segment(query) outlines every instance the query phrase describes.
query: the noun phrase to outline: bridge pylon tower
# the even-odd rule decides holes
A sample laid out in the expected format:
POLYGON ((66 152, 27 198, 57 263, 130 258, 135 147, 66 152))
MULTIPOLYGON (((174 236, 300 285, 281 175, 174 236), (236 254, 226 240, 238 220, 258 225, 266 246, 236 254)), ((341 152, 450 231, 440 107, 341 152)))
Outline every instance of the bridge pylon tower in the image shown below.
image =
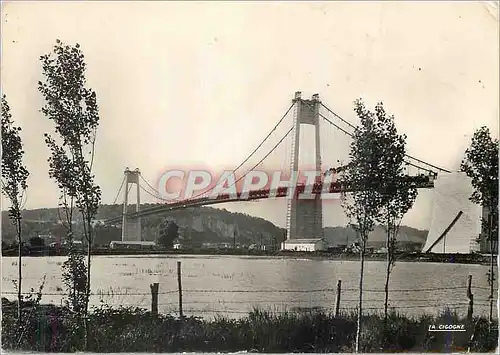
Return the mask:
POLYGON ((140 172, 138 168, 132 171, 127 167, 124 172, 125 177, 124 190, 123 218, 122 221, 122 241, 142 241, 141 230, 141 221, 140 217, 135 217, 135 218, 127 216, 129 199, 128 200, 129 190, 129 184, 136 184, 137 193, 136 208, 136 212, 140 212, 140 187, 139 182, 140 172))
MULTIPOLYGON (((307 239, 324 238, 323 228, 322 201, 320 194, 316 194, 313 199, 300 199, 292 198, 288 200, 287 213, 287 240, 294 239, 307 239)), ((302 124, 315 126, 315 169, 319 177, 321 173, 320 131, 320 118, 319 111, 321 104, 318 94, 314 94, 310 100, 301 99, 301 92, 296 92, 294 100, 294 132, 292 140, 292 145, 291 172, 299 173, 299 166, 300 130, 302 124)))

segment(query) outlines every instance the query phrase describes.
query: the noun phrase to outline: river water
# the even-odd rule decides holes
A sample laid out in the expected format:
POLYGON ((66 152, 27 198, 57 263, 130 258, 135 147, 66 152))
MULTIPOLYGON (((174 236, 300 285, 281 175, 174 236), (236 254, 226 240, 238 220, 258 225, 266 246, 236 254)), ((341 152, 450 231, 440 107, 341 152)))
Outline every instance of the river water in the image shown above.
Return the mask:
MULTIPOLYGON (((92 258, 91 282, 92 292, 91 305, 105 304, 149 308, 151 303, 150 284, 159 282, 159 312, 178 314, 178 294, 177 261, 181 261, 182 271, 183 306, 184 314, 211 317, 215 315, 242 316, 255 307, 279 312, 289 310, 319 307, 333 311, 335 306, 337 281, 342 280, 341 309, 354 309, 357 303, 359 279, 359 262, 349 261, 264 257, 224 256, 96 256, 92 258)), ((466 314, 468 301, 466 291, 468 275, 472 275, 472 289, 475 304, 474 314, 487 314, 489 310, 487 300, 489 293, 486 274, 489 266, 477 265, 397 262, 391 275, 390 290, 390 306, 405 314, 437 313, 447 307, 455 309, 460 314, 466 314)), ((61 276, 61 267, 66 257, 24 257, 23 262, 23 290, 38 289, 45 275, 42 303, 61 304, 64 291, 61 276)), ((384 297, 385 263, 380 261, 369 261, 365 263, 364 296, 364 306, 368 313, 382 310, 384 297)), ((13 282, 17 277, 17 257, 2 257, 2 296, 14 300, 16 287, 13 282)))

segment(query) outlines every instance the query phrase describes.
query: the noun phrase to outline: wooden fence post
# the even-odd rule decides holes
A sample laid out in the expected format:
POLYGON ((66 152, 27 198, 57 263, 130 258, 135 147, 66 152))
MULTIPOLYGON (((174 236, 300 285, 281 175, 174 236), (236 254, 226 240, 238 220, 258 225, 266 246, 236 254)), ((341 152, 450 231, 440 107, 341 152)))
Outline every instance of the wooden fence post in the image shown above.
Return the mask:
POLYGON ((336 302, 335 313, 335 317, 338 318, 339 314, 340 306, 341 288, 341 280, 338 280, 337 289, 336 302))
POLYGON ((467 296, 469 300, 469 303, 467 317, 468 322, 470 322, 472 321, 473 311, 473 295, 471 291, 472 275, 470 275, 469 274, 468 279, 467 296))
POLYGON ((158 314, 158 297, 159 283, 154 283, 150 285, 152 301, 151 304, 151 311, 153 316, 157 316, 158 314))
POLYGON ((183 317, 182 298, 182 290, 181 271, 181 261, 177 261, 177 271, 178 285, 179 303, 179 315, 181 319, 183 317))

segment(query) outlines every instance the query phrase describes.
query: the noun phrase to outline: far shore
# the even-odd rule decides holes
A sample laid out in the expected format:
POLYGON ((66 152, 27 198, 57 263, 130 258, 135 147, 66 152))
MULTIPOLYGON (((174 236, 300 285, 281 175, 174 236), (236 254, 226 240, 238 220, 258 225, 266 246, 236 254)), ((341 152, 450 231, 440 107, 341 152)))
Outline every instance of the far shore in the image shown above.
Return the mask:
MULTIPOLYGON (((359 254, 355 253, 306 252, 286 251, 271 251, 236 249, 196 249, 174 250, 163 250, 159 249, 149 250, 117 249, 101 248, 95 248, 91 255, 100 256, 132 256, 151 255, 174 256, 190 255, 203 256, 248 256, 288 258, 299 258, 319 260, 359 261, 359 254)), ((490 255, 486 254, 443 254, 411 252, 413 253, 399 253, 395 256, 397 261, 410 262, 423 262, 490 265, 490 255)), ((50 256, 66 256, 68 251, 61 249, 51 249, 24 251, 23 256, 37 257, 50 256)), ((367 261, 386 261, 387 255, 382 253, 367 253, 365 257, 367 261)), ((11 249, 2 251, 2 257, 14 257, 18 255, 17 250, 11 249)))

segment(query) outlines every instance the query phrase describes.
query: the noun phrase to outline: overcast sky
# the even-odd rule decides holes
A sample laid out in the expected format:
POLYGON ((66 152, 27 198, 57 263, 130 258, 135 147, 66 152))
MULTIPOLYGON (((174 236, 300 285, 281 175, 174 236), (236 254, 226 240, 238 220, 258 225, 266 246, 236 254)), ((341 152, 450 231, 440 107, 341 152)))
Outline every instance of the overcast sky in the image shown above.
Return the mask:
MULTIPOLYGON (((367 2, 363 3, 321 2, 310 3, 236 2, 70 2, 3 2, 2 24, 1 90, 7 96, 14 119, 21 126, 26 153, 25 162, 31 173, 26 208, 55 207, 59 195, 54 183, 48 179, 47 164, 48 150, 44 144, 43 133, 52 130, 51 122, 39 112, 43 102, 36 83, 42 79, 39 56, 50 51, 57 38, 68 44, 79 43, 86 57, 88 85, 97 92, 101 121, 98 137, 95 173, 103 192, 103 203, 113 203, 125 167, 140 168, 144 177, 154 183, 162 172, 172 166, 209 166, 214 170, 237 166, 255 147, 276 123, 289 106, 296 90, 308 97, 317 92, 325 104, 350 121, 356 123, 352 102, 361 95, 370 106, 382 100, 387 110, 394 114, 399 131, 408 135, 407 146, 409 154, 434 164, 456 170, 474 130, 485 124, 497 135, 499 86, 498 35, 498 12, 492 4, 459 2, 435 3, 367 2)), ((282 200, 221 206, 228 209, 258 215, 284 226, 286 204, 282 200)), ((321 149, 326 163, 346 158, 348 149, 348 138, 322 127, 322 139, 327 145, 321 149)), ((432 205, 432 191, 422 191, 414 208, 404 222, 419 228, 428 228, 432 205)), ((325 210, 326 225, 345 224, 339 206, 332 202, 325 210)), ((290 148, 283 147, 279 162, 289 155, 290 148)))

